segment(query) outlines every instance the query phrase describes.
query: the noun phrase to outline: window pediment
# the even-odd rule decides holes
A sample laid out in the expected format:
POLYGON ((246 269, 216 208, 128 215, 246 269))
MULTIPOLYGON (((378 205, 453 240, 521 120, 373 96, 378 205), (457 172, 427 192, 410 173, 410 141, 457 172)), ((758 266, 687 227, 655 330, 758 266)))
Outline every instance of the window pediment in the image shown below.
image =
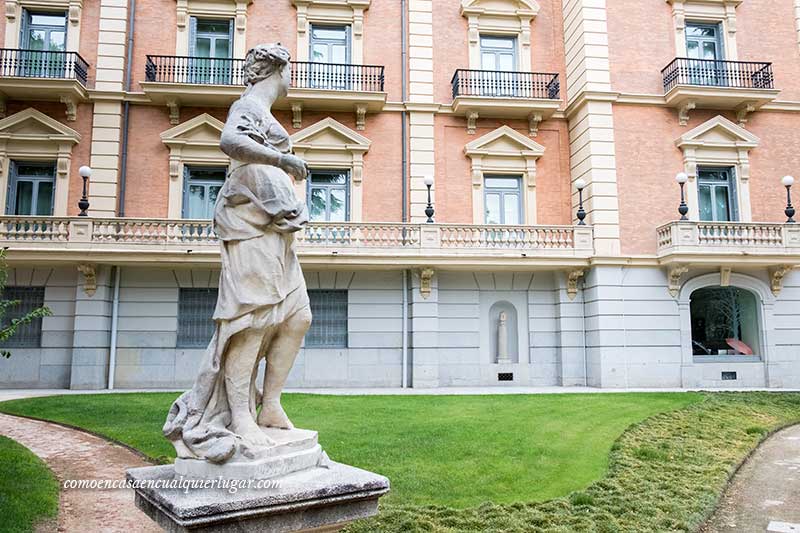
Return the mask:
POLYGON ((522 157, 532 157, 536 158, 540 157, 544 154, 545 148, 539 144, 508 126, 503 126, 467 144, 465 148, 465 154, 469 156, 475 155, 505 157, 511 156, 522 157))
POLYGON ((683 135, 676 141, 676 145, 680 148, 689 146, 704 147, 755 148, 760 142, 759 137, 720 115, 704 123, 683 135))
POLYGON ((462 0, 461 10, 462 14, 477 14, 495 16, 511 16, 515 17, 524 16, 535 17, 541 8, 536 0, 462 0))
POLYGON ((81 137, 78 132, 64 125, 56 120, 33 108, 28 108, 15 114, 0 120, 0 138, 25 138, 29 140, 54 141, 64 141, 73 143, 78 143, 81 137))
POLYGON ((295 150, 320 150, 347 151, 364 153, 368 151, 371 144, 369 139, 335 120, 329 117, 292 135, 291 139, 295 150))
POLYGON ((166 131, 161 134, 162 142, 169 146, 185 145, 189 144, 206 146, 209 145, 214 145, 218 146, 221 134, 225 124, 207 113, 204 113, 193 118, 166 131))

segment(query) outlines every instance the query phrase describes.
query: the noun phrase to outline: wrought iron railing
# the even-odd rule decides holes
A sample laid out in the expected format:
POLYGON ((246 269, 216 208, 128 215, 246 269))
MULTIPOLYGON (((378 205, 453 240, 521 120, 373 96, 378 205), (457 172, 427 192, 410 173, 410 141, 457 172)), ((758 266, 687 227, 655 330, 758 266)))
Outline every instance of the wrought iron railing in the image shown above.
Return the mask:
POLYGON ((75 79, 85 86, 87 82, 88 70, 88 63, 76 52, 50 51, 42 51, 26 49, 16 49, 0 48, 0 77, 46 78, 55 79, 75 79))
POLYGON ((774 89, 774 78, 772 63, 693 59, 685 58, 677 58, 662 70, 663 82, 666 93, 678 85, 690 85, 716 87, 754 89, 774 89))
POLYGON ((375 65, 363 65, 341 64, 306 62, 292 62, 292 87, 306 89, 318 89, 375 92, 384 92, 384 67, 375 65))
POLYGON ((184 56, 147 55, 145 69, 146 82, 223 85, 244 85, 243 71, 244 59, 207 58, 184 56))
MULTIPOLYGON (((179 83, 240 86, 244 84, 243 68, 244 59, 227 59, 175 56, 147 55, 145 68, 146 82, 179 83)), ((292 87, 307 89, 342 90, 355 91, 380 92, 384 90, 384 66, 319 63, 309 62, 292 62, 292 87)))
MULTIPOLYGON (((404 254, 422 253, 427 250, 456 254, 472 251, 489 254, 505 251, 538 250, 545 252, 588 255, 592 248, 591 228, 587 226, 521 226, 346 222, 338 223, 312 222, 296 235, 300 253, 323 249, 341 250, 356 254, 370 254, 369 250, 382 249, 404 254)), ((0 243, 5 243, 11 248, 43 245, 49 250, 60 245, 67 246, 89 244, 94 248, 103 249, 107 245, 148 250, 154 246, 160 250, 217 246, 217 240, 210 220, 180 220, 125 218, 0 216, 0 243)))
POLYGON ((460 69, 455 72, 451 82, 453 99, 459 96, 482 96, 556 100, 560 98, 560 86, 558 74, 547 73, 473 70, 460 69))

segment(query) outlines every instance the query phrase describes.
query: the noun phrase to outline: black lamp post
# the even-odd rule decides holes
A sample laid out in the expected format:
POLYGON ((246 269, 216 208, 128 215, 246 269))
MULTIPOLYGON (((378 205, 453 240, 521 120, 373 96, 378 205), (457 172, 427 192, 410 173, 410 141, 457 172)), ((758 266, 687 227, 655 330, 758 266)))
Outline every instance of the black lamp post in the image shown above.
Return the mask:
POLYGON ((681 216, 680 221, 688 221, 687 215, 689 211, 688 205, 686 204, 685 197, 685 185, 688 180, 688 175, 683 172, 679 172, 675 178, 676 182, 680 185, 681 195, 681 200, 680 205, 678 211, 681 216))
POLYGON ((586 225, 585 221, 586 215, 587 215, 583 205, 583 197, 582 193, 586 186, 585 179, 580 178, 574 182, 579 195, 579 207, 576 216, 578 219, 578 225, 586 225))
POLYGON ((88 193, 87 189, 89 176, 90 177, 93 170, 88 166, 81 166, 79 169, 79 173, 83 181, 83 185, 82 196, 78 204, 80 211, 78 216, 88 216, 87 210, 90 206, 87 195, 88 193))
POLYGON ((433 185, 434 181, 433 177, 427 176, 424 181, 427 188, 427 206, 425 210, 426 217, 428 217, 426 223, 434 223, 433 217, 435 212, 432 204, 431 195, 431 189, 433 185))
POLYGON ((787 205, 785 210, 785 214, 787 217, 786 223, 797 223, 793 218, 796 212, 796 211, 792 204, 791 195, 791 188, 794 183, 795 179, 791 176, 786 176, 782 178, 782 184, 786 187, 787 193, 787 205))

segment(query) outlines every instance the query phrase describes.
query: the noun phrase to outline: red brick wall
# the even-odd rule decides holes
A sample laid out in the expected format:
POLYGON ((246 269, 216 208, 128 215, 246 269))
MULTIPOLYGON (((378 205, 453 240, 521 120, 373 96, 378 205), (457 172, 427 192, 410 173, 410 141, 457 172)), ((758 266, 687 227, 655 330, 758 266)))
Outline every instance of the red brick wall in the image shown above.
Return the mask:
MULTIPOLYGON (((435 128, 437 221, 452 223, 473 223, 471 160, 463 153, 465 145, 505 124, 509 125, 524 135, 528 134, 527 121, 509 121, 489 119, 481 120, 475 135, 469 135, 466 130, 466 121, 459 117, 441 115, 436 118, 435 128)), ((537 224, 571 224, 570 195, 569 144, 566 123, 560 120, 551 120, 542 124, 535 141, 545 147, 545 153, 537 162, 536 192, 537 196, 537 224)))

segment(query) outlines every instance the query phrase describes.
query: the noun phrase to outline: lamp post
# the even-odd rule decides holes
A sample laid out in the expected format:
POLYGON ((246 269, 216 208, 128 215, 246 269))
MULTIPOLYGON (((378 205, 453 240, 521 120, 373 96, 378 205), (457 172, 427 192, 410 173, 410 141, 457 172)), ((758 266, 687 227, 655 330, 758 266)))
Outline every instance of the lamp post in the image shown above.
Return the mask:
POLYGON ((90 206, 87 195, 87 190, 88 180, 92 173, 92 169, 88 166, 83 165, 79 169, 79 174, 83 181, 83 185, 82 196, 78 204, 80 211, 78 216, 88 216, 87 210, 90 206))
POLYGON ((575 186, 579 194, 579 207, 576 216, 579 220, 578 225, 586 225, 585 221, 586 215, 586 211, 584 210, 582 193, 586 186, 586 180, 580 178, 575 181, 575 186))
POLYGON ((427 188, 427 206, 425 210, 426 217, 428 217, 426 223, 434 223, 433 217, 435 212, 432 204, 431 195, 431 189, 433 185, 434 181, 433 176, 425 176, 424 183, 427 188))
POLYGON ((686 204, 685 197, 685 185, 688 180, 688 176, 685 172, 681 172, 676 175, 675 180, 680 185, 681 195, 681 200, 680 205, 678 211, 681 216, 680 221, 688 221, 687 215, 689 211, 688 205, 686 204))
POLYGON ((787 217, 786 223, 795 223, 794 216, 796 211, 792 204, 791 195, 791 188, 794 183, 795 179, 791 176, 784 176, 781 181, 783 185, 787 191, 787 205, 785 210, 785 214, 787 217))

